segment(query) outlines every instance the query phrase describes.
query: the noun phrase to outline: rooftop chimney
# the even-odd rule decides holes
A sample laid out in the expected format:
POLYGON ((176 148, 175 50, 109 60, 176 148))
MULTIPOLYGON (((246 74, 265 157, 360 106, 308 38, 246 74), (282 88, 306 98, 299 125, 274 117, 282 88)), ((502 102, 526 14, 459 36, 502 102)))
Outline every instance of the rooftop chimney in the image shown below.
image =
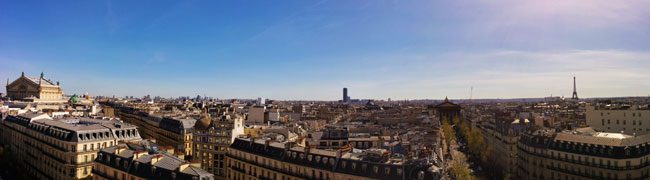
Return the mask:
POLYGON ((114 155, 115 153, 116 155, 121 153, 127 148, 123 146, 117 146, 115 149, 114 155))
POLYGON ((289 151, 293 145, 292 142, 289 142, 285 143, 285 151, 289 151))
POLYGON ((309 154, 310 152, 310 148, 311 148, 308 142, 305 142, 305 146, 304 151, 305 154, 309 154))
POLYGON ((142 156, 149 154, 145 151, 136 151, 135 153, 134 151, 133 158, 135 159, 139 159, 140 157, 144 157, 142 156))
POLYGON ((181 172, 185 170, 185 169, 189 167, 190 164, 186 162, 184 163, 182 163, 179 167, 179 171, 181 172))
POLYGON ((157 154, 153 156, 150 162, 151 164, 152 165, 153 165, 161 160, 162 160, 163 156, 162 154, 157 154))

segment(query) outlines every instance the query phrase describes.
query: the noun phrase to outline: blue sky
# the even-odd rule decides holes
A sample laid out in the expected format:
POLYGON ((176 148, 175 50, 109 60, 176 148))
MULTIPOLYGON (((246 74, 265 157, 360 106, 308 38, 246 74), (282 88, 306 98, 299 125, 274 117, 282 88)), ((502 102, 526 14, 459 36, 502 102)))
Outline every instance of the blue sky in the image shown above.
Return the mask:
POLYGON ((148 1, 14 1, 0 0, 0 78, 14 80, 23 71, 35 77, 42 71, 49 77, 61 82, 66 94, 125 95, 195 96, 201 94, 222 98, 249 98, 337 100, 341 98, 341 88, 348 87, 353 98, 400 99, 445 98, 468 98, 473 86, 475 98, 510 98, 558 95, 571 96, 572 75, 577 75, 579 95, 585 97, 620 96, 647 96, 650 92, 650 42, 650 1, 625 1, 612 3, 605 0, 473 1, 465 0, 443 1, 383 1, 377 0, 355 1, 148 1))

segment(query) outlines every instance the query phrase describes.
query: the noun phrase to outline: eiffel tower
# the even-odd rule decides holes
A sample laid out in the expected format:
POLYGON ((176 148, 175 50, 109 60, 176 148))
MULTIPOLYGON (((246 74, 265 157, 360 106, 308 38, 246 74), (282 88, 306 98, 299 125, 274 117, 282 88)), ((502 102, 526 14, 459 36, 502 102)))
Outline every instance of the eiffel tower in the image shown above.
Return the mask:
POLYGON ((575 100, 579 99, 577 94, 576 85, 576 78, 574 75, 573 79, 574 81, 573 90, 572 99, 576 99, 575 100))

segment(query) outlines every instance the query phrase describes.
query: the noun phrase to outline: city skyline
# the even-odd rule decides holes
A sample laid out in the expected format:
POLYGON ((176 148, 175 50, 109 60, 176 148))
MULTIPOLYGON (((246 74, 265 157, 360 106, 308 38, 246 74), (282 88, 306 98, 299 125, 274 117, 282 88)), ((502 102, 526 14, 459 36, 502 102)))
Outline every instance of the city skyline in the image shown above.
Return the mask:
POLYGON ((221 98, 258 98, 297 100, 341 100, 341 87, 349 88, 349 96, 358 99, 441 99, 447 96, 453 99, 470 98, 470 88, 473 87, 473 98, 515 98, 555 96, 572 97, 572 76, 577 76, 577 90, 580 97, 648 96, 650 74, 645 69, 650 66, 647 26, 650 15, 647 2, 628 2, 613 4, 602 1, 527 1, 481 2, 369 1, 359 2, 309 1, 281 4, 269 2, 239 2, 169 1, 144 4, 131 4, 123 1, 71 2, 67 1, 47 2, 37 7, 31 3, 0 0, 0 48, 0 77, 13 82, 23 72, 33 77, 44 71, 46 76, 61 82, 65 94, 81 94, 87 92, 93 95, 140 96, 147 95, 169 97, 204 95, 221 98))

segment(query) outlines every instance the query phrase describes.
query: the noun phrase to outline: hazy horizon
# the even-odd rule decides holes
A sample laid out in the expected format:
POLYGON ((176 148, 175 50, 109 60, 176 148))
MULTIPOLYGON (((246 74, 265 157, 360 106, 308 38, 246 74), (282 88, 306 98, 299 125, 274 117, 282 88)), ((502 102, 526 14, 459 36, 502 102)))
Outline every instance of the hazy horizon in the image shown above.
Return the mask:
POLYGON ((137 4, 130 1, 70 1, 34 2, 0 0, 0 78, 14 80, 24 71, 28 76, 37 76, 43 71, 47 77, 61 82, 65 94, 84 94, 112 96, 154 96, 171 97, 204 95, 220 98, 258 98, 293 100, 339 100, 342 95, 342 88, 347 87, 352 99, 445 99, 468 99, 473 86, 473 99, 495 99, 540 98, 552 95, 570 97, 572 92, 573 76, 577 76, 577 90, 580 98, 603 97, 649 96, 650 92, 650 50, 650 2, 632 1, 614 3, 604 0, 494 1, 363 1, 349 2, 329 1, 265 2, 161 1, 141 1, 137 4))

